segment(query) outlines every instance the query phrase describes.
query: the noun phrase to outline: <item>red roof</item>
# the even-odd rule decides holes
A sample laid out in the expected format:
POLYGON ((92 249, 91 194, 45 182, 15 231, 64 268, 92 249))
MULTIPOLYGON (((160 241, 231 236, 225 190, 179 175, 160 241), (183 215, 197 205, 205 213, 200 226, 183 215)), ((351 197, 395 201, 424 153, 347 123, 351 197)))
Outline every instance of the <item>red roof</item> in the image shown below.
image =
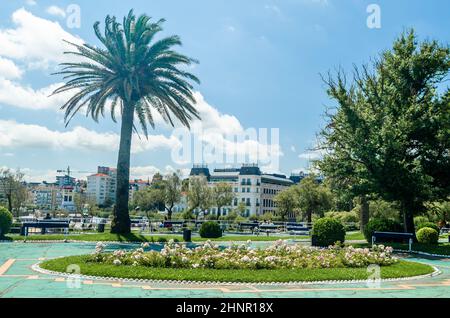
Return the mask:
POLYGON ((93 177, 91 176, 97 177, 108 177, 108 175, 99 173, 95 174, 90 176, 93 177))

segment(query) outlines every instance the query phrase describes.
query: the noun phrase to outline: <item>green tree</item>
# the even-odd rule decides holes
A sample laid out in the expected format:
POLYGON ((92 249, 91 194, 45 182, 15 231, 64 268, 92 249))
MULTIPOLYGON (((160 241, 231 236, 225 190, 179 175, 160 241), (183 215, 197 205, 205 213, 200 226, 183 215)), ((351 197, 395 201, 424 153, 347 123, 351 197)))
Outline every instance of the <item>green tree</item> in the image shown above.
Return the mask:
POLYGON ((295 209, 299 206, 298 197, 298 190, 294 187, 290 187, 280 192, 274 197, 274 201, 276 206, 277 215, 284 221, 287 216, 292 215, 295 209))
POLYGON ((105 29, 102 34, 98 22, 94 24, 94 30, 104 49, 87 44, 79 45, 71 43, 76 50, 68 53, 84 59, 80 61, 62 64, 63 68, 58 74, 62 74, 67 81, 63 86, 55 90, 54 94, 70 91, 74 91, 74 95, 61 107, 65 112, 66 125, 84 105, 87 113, 97 122, 100 115, 104 115, 108 101, 111 101, 111 118, 116 121, 116 108, 120 109, 121 129, 117 169, 117 180, 116 201, 111 229, 111 233, 129 233, 131 229, 128 206, 130 166, 130 154, 133 129, 135 129, 134 117, 136 116, 144 134, 148 136, 148 124, 154 128, 154 119, 152 111, 158 112, 167 123, 174 125, 173 117, 189 128, 192 118, 199 118, 198 113, 194 106, 196 102, 193 93, 193 87, 189 81, 200 82, 195 76, 185 70, 185 67, 197 61, 173 51, 174 46, 182 44, 177 35, 155 41, 155 36, 161 31, 164 20, 160 20, 155 23, 146 15, 142 15, 137 18, 131 10, 121 25, 114 17, 107 16, 105 20, 105 29))
POLYGON ((415 233, 413 216, 424 212, 424 202, 436 199, 444 199, 450 192, 450 161, 448 149, 450 148, 450 90, 442 87, 450 69, 450 48, 441 45, 436 41, 424 41, 419 44, 413 30, 403 34, 395 41, 392 49, 384 52, 369 66, 355 68, 352 83, 348 84, 342 71, 326 80, 329 96, 337 102, 337 110, 328 113, 328 123, 321 133, 321 148, 326 150, 324 161, 330 160, 331 164, 341 162, 343 179, 351 174, 352 178, 366 187, 366 193, 374 193, 386 200, 399 202, 405 231, 415 233))
POLYGON ((319 183, 314 175, 310 175, 303 179, 295 189, 297 193, 298 199, 298 206, 303 213, 306 214, 306 218, 308 223, 312 223, 312 215, 316 214, 323 218, 325 212, 331 209, 333 197, 329 189, 319 183))
POLYGON ((136 209, 146 212, 151 211, 158 211, 160 206, 164 204, 164 189, 150 187, 145 189, 138 191, 133 195, 132 206, 136 209))
POLYGON ((221 211, 222 207, 231 205, 233 200, 235 197, 232 187, 229 184, 225 183, 217 183, 212 189, 212 200, 216 206, 217 208, 217 217, 219 218, 221 215, 221 211))
POLYGON ((212 191, 208 185, 207 180, 204 176, 190 176, 189 181, 188 202, 189 210, 192 211, 199 209, 204 212, 210 208, 213 204, 212 199, 212 191))
POLYGON ((163 192, 164 190, 164 201, 165 207, 168 213, 168 219, 171 220, 172 216, 173 206, 181 200, 181 179, 177 173, 174 173, 167 176, 164 181, 163 192))
POLYGON ((0 193, 5 197, 7 201, 8 209, 11 213, 16 213, 16 217, 18 217, 21 208, 28 197, 28 193, 23 183, 23 179, 24 175, 20 170, 13 171, 9 169, 0 169, 0 193))

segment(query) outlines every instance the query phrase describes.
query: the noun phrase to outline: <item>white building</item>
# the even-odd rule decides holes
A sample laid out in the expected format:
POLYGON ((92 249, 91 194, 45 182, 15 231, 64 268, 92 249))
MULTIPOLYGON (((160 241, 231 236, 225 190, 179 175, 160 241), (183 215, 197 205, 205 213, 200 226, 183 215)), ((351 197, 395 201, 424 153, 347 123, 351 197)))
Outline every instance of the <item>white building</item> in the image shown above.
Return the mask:
MULTIPOLYGON (((245 216, 257 215, 261 215, 267 212, 275 212, 276 208, 274 200, 275 195, 294 184, 295 183, 284 175, 262 173, 257 165, 247 164, 240 168, 222 169, 214 169, 212 174, 206 166, 194 166, 191 171, 191 176, 197 176, 202 175, 206 177, 210 186, 213 186, 218 183, 225 183, 230 184, 235 195, 232 205, 222 208, 221 215, 225 215, 233 209, 237 208, 241 202, 246 205, 245 216)), ((213 207, 210 211, 216 215, 218 209, 213 207)))
POLYGON ((104 167, 98 167, 98 173, 91 175, 87 177, 87 195, 91 198, 95 200, 97 205, 107 205, 114 204, 116 195, 117 173, 116 169, 112 168, 104 167))

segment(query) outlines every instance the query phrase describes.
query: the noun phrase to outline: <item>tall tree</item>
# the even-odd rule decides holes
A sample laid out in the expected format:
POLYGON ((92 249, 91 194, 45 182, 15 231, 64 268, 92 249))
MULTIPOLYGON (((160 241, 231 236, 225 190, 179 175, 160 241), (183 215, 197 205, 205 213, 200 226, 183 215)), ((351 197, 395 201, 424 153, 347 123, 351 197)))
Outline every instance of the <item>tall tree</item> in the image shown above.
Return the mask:
POLYGON ((168 215, 168 220, 171 220, 172 216, 172 212, 174 207, 176 203, 180 202, 181 198, 181 178, 177 173, 173 173, 165 177, 163 189, 164 193, 164 202, 168 215))
POLYGON ((16 216, 19 216, 19 210, 23 203, 26 199, 27 192, 23 184, 23 180, 24 174, 20 170, 12 171, 9 169, 0 169, 0 193, 7 199, 8 209, 12 214, 15 209, 16 216))
POLYGON ((188 202, 189 210, 192 211, 199 209, 203 212, 211 207, 212 203, 212 197, 211 190, 208 185, 206 178, 203 176, 190 176, 189 181, 188 202))
POLYGON ((221 215, 221 211, 222 207, 231 205, 233 200, 235 196, 232 188, 230 184, 224 183, 217 183, 212 189, 212 199, 217 208, 217 217, 219 218, 221 215))
POLYGON ((332 205, 332 195, 329 189, 319 183, 314 175, 310 175, 302 180, 299 184, 295 189, 297 193, 298 199, 298 205, 300 209, 306 216, 307 222, 310 223, 312 222, 312 215, 316 214, 322 217, 327 210, 331 209, 332 205))
POLYGON ((193 87, 189 81, 199 83, 198 79, 190 73, 185 71, 185 66, 198 62, 173 50, 174 46, 181 45, 180 37, 174 36, 155 40, 155 36, 161 31, 164 20, 160 20, 155 23, 146 15, 142 15, 137 18, 131 10, 121 24, 113 17, 107 16, 105 20, 105 30, 101 32, 98 22, 94 24, 94 30, 104 49, 87 44, 79 45, 71 43, 76 50, 68 53, 84 59, 80 61, 62 64, 63 70, 56 74, 62 74, 67 83, 56 90, 53 94, 74 91, 74 95, 62 107, 65 112, 66 125, 81 108, 85 107, 87 115, 98 121, 99 115, 103 116, 109 101, 112 120, 116 122, 116 107, 121 113, 121 128, 117 170, 117 182, 116 201, 111 229, 111 233, 129 233, 131 229, 128 206, 130 166, 130 154, 133 129, 137 130, 134 121, 135 115, 144 133, 148 137, 148 124, 154 128, 154 111, 160 114, 165 121, 174 126, 173 117, 189 128, 192 118, 200 118, 194 106, 196 102, 193 93, 193 87))
POLYGON ((298 208, 299 203, 298 202, 298 189, 295 187, 290 187, 280 192, 275 196, 274 201, 276 203, 276 207, 277 215, 280 216, 283 221, 285 220, 286 216, 292 215, 295 209, 298 208))
MULTIPOLYGON (((327 150, 324 160, 336 161, 337 157, 352 163, 347 165, 343 163, 344 167, 357 181, 367 185, 368 189, 386 200, 399 202, 406 232, 414 233, 413 216, 424 211, 424 202, 439 198, 445 198, 450 192, 450 160, 449 156, 450 142, 450 90, 444 86, 450 67, 450 49, 434 41, 418 42, 413 30, 401 35, 394 43, 393 48, 382 53, 371 65, 355 68, 352 83, 348 85, 343 71, 326 79, 329 96, 337 102, 337 110, 328 114, 328 124, 321 134, 322 140, 321 147, 327 150)), ((344 179, 349 174, 343 173, 344 179)))

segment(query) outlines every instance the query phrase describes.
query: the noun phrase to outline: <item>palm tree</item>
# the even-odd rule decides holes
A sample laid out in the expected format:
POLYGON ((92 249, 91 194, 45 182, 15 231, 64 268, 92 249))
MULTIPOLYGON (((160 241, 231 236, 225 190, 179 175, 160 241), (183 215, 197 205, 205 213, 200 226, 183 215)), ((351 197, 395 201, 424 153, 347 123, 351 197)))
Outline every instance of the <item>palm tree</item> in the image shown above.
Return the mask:
POLYGON ((62 74, 67 82, 52 94, 73 91, 73 95, 61 108, 65 113, 66 126, 79 110, 86 107, 86 116, 90 116, 97 122, 100 115, 104 116, 105 110, 110 104, 111 119, 116 122, 115 113, 116 107, 121 111, 121 130, 117 169, 117 183, 116 200, 111 232, 125 234, 130 232, 130 221, 128 208, 129 186, 130 152, 133 130, 136 131, 134 120, 135 115, 144 133, 148 137, 148 123, 153 129, 155 126, 152 111, 158 112, 167 123, 174 126, 173 116, 187 128, 193 118, 200 118, 195 107, 196 102, 190 80, 199 84, 197 77, 181 68, 199 62, 174 51, 173 47, 181 44, 179 36, 172 36, 156 41, 154 36, 162 30, 163 18, 154 24, 149 16, 142 15, 137 19, 132 10, 123 20, 123 24, 116 22, 116 18, 107 16, 105 20, 105 29, 103 35, 99 29, 100 22, 94 23, 94 32, 105 48, 100 48, 87 44, 79 45, 68 42, 77 50, 65 53, 81 57, 80 61, 61 64, 62 70, 55 74, 62 74))

